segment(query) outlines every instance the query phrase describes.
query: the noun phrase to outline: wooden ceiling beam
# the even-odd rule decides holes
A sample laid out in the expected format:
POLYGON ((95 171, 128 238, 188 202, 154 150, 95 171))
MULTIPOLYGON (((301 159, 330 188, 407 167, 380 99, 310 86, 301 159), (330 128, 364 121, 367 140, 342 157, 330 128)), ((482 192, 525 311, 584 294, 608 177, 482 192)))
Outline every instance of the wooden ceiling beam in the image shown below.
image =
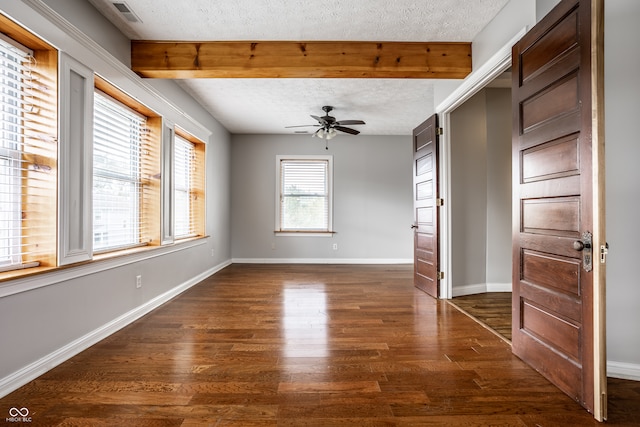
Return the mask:
POLYGON ((337 42, 315 41, 302 42, 270 41, 251 42, 247 41, 202 42, 131 41, 131 67, 141 77, 186 79, 197 78, 399 78, 422 79, 462 79, 471 72, 471 43, 461 42, 337 42))

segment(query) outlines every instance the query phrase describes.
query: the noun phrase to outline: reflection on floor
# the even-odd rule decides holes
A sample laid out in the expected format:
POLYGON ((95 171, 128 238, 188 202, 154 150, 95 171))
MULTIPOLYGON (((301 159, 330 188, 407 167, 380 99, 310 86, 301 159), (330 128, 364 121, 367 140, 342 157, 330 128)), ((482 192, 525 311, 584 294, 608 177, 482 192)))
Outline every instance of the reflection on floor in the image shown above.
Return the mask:
POLYGON ((450 300, 451 303, 490 328, 508 340, 511 341, 511 308, 512 304, 511 300, 512 292, 491 292, 457 297, 450 300))
MULTIPOLYGON (((0 399, 0 427, 10 408, 27 411, 32 425, 117 426, 296 426, 319 427, 387 426, 558 426, 603 427, 585 410, 512 354, 511 347, 448 303, 431 297, 413 286, 413 265, 321 265, 233 264, 187 290, 160 307, 8 395, 0 399)), ((609 379, 609 420, 605 427, 640 425, 640 382, 609 379)))

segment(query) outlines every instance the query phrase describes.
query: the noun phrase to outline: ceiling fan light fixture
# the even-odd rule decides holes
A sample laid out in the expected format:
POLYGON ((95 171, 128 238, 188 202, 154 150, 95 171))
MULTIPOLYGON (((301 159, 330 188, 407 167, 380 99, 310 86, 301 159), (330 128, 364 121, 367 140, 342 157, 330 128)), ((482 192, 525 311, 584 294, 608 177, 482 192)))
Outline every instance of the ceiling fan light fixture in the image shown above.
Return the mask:
POLYGON ((321 117, 314 115, 310 116, 319 123, 315 125, 305 125, 285 126, 285 128, 310 127, 311 126, 318 127, 318 130, 313 133, 311 137, 316 137, 322 139, 329 140, 338 135, 338 131, 347 133, 353 135, 358 135, 360 132, 354 129, 343 126, 346 125, 362 125, 367 124, 361 120, 345 120, 337 121, 335 117, 328 115, 334 108, 330 106, 323 106, 322 108, 326 115, 321 117))

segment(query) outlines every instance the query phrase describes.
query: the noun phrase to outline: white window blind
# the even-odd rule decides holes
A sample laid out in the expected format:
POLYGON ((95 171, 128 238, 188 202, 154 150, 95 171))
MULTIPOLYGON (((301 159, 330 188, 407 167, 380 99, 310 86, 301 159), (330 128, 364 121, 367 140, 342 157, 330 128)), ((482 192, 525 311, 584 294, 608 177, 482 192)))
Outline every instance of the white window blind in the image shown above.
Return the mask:
POLYGON ((1 38, 0 45, 1 138, 0 143, 0 271, 37 266, 48 253, 42 253, 56 235, 44 218, 51 215, 51 201, 55 199, 55 171, 52 166, 57 150, 54 138, 48 132, 51 120, 46 111, 42 114, 43 99, 47 99, 48 86, 35 67, 35 61, 28 50, 1 38))
POLYGON ((141 178, 143 167, 143 141, 145 137, 146 118, 97 90, 95 94, 94 117, 93 179, 93 217, 94 251, 104 251, 134 246, 147 242, 147 228, 142 215, 143 189, 141 178))
POLYGON ((175 136, 174 152, 174 219, 175 217, 174 232, 176 238, 183 238, 195 235, 194 224, 194 210, 192 204, 193 177, 195 157, 195 148, 193 143, 177 135, 175 136))
POLYGON ((326 232, 331 231, 330 216, 330 183, 329 176, 330 164, 328 159, 280 159, 280 193, 279 231, 291 231, 326 232))

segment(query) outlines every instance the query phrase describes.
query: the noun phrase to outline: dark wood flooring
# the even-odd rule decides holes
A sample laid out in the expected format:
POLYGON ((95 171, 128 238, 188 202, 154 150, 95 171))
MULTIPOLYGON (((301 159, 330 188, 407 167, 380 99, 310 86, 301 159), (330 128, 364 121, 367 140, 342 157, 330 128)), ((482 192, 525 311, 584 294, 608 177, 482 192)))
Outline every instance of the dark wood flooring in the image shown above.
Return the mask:
POLYGON ((450 302, 488 327, 509 341, 511 340, 512 293, 508 292, 490 292, 477 294, 455 297, 450 300, 450 302))
MULTIPOLYGON (((61 426, 480 426, 598 426, 592 416, 512 354, 509 344, 446 302, 435 300, 413 287, 411 266, 249 265, 234 264, 207 279, 146 316, 0 400, 1 413, 13 408, 29 408, 32 425, 61 426)), ((640 383, 615 381, 610 388, 610 426, 640 425, 640 383)))

